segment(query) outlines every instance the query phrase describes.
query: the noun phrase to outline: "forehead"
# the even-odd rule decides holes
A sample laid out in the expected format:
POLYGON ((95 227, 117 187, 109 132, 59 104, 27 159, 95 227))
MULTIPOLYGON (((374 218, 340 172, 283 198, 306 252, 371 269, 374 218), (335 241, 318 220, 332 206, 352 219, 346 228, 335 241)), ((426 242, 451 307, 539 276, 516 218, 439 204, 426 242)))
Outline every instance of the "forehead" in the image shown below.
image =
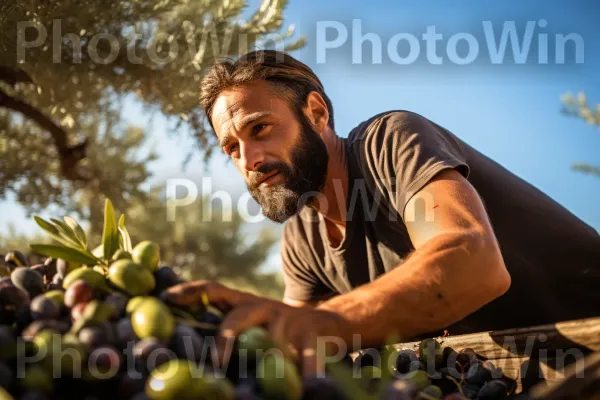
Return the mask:
POLYGON ((268 83, 264 81, 258 81, 250 84, 235 88, 224 90, 217 98, 213 107, 211 118, 216 132, 219 136, 227 132, 233 128, 237 129, 241 128, 240 124, 244 118, 253 115, 258 115, 268 113, 283 116, 290 113, 289 107, 286 101, 273 93, 268 83))

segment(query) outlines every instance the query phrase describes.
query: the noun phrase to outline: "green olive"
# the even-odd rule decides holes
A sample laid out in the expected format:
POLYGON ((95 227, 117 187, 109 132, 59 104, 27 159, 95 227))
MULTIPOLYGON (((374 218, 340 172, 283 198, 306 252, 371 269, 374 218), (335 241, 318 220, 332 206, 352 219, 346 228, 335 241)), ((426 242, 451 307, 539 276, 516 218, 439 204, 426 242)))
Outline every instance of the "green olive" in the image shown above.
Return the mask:
POLYGON ((131 296, 136 296, 145 295, 154 289, 156 283, 152 272, 145 267, 125 259, 113 262, 109 268, 108 277, 109 281, 116 287, 131 296))
POLYGON ((135 246, 132 252, 132 259, 134 262, 144 266, 152 272, 156 271, 158 267, 160 260, 160 250, 159 246, 155 243, 151 241, 142 241, 135 246))
POLYGON ((81 279, 94 289, 106 290, 107 286, 107 282, 105 277, 101 274, 91 268, 81 267, 72 271, 64 278, 63 283, 63 288, 68 289, 71 284, 76 281, 81 279))
POLYGON ((199 398, 206 398, 206 389, 205 382, 200 370, 192 362, 185 360, 175 359, 162 364, 152 371, 150 376, 146 384, 145 393, 150 400, 189 400, 199 398))
POLYGON ((153 297, 145 297, 135 309, 131 316, 132 327, 136 335, 141 339, 154 337, 166 343, 171 339, 175 328, 175 321, 168 307, 158 299, 153 297))
POLYGON ((282 356, 275 353, 267 353, 261 360, 258 366, 258 379, 263 392, 267 399, 298 400, 302 398, 302 385, 300 377, 295 365, 289 360, 282 356))

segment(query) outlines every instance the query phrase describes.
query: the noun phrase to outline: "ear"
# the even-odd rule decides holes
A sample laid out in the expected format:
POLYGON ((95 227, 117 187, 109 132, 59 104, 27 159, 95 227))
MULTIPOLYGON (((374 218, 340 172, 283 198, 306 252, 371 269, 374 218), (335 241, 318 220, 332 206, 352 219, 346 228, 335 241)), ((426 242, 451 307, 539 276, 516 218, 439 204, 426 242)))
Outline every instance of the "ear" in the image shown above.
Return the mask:
POLYGON ((328 125, 329 118, 329 114, 327 106, 324 100, 320 94, 315 91, 311 91, 308 95, 306 105, 304 109, 305 114, 317 132, 321 134, 327 129, 328 125))

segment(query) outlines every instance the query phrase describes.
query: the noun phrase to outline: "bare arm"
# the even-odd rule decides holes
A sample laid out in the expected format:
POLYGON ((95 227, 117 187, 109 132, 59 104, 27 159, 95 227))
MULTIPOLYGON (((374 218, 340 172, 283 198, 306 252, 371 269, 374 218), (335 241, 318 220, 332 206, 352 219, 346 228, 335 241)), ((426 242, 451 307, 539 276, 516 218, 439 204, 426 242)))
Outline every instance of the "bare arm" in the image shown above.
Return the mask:
POLYGON ((321 302, 319 301, 301 301, 295 300, 288 298, 284 298, 282 303, 295 307, 315 307, 321 302))
POLYGON ((382 344, 390 333, 397 333, 403 341, 420 334, 441 329, 463 318, 506 292, 510 285, 510 277, 505 267, 496 239, 482 203, 476 191, 466 179, 456 171, 450 170, 441 173, 409 201, 405 210, 423 210, 422 198, 434 199, 433 222, 426 212, 416 213, 416 218, 406 218, 409 213, 405 212, 405 221, 415 250, 404 263, 375 281, 360 287, 346 294, 335 297, 319 305, 317 309, 334 312, 349 321, 353 333, 360 333, 363 347, 382 344))

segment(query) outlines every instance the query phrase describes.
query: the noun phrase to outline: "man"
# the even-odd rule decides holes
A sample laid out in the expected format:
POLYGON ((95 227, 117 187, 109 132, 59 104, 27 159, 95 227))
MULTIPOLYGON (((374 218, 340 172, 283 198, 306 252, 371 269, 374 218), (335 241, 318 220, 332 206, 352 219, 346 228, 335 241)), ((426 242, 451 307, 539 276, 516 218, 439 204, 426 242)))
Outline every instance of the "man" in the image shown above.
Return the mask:
POLYGON ((249 190, 270 220, 286 222, 282 244, 282 258, 286 289, 283 303, 236 291, 213 282, 193 282, 170 289, 166 300, 180 304, 195 303, 204 292, 211 302, 231 310, 221 326, 221 343, 254 325, 265 325, 277 341, 288 344, 304 358, 305 372, 315 370, 314 350, 319 336, 338 337, 349 345, 368 347, 382 344, 392 332, 402 340, 447 328, 451 334, 525 326, 600 315, 600 239, 598 233, 541 192, 466 144, 447 130, 418 114, 397 110, 381 113, 358 125, 345 139, 334 131, 333 107, 318 78, 308 67, 286 54, 270 50, 249 53, 236 62, 219 61, 202 81, 201 102, 222 148, 244 177, 249 190), (353 335, 360 335, 360 344, 353 343, 353 335))

